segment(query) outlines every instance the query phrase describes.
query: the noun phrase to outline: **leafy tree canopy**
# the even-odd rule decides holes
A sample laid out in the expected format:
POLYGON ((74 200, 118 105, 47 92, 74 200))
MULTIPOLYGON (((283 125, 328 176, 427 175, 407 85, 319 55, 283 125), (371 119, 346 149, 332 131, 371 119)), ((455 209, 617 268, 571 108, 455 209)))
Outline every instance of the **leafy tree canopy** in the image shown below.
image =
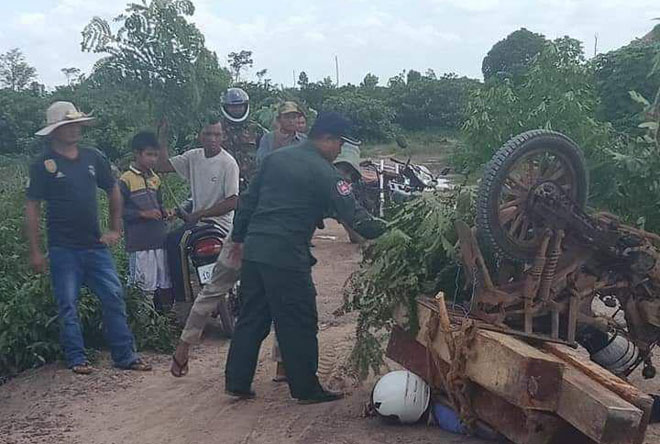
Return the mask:
POLYGON ((27 63, 23 54, 17 47, 0 56, 0 84, 14 91, 20 91, 29 87, 32 82, 36 79, 36 69, 27 63))
MULTIPOLYGON (((129 4, 124 14, 117 17, 113 22, 118 24, 118 28, 114 30, 106 20, 96 17, 83 29, 82 50, 105 54, 96 64, 84 88, 92 98, 102 96, 92 91, 109 93, 111 97, 125 95, 139 109, 146 108, 137 124, 153 124, 164 115, 178 131, 178 141, 182 144, 193 140, 201 119, 219 106, 221 96, 229 83, 229 73, 220 67, 216 55, 205 47, 204 37, 197 27, 186 19, 194 13, 194 6, 191 0, 142 0, 142 2, 129 4)), ((100 106, 105 107, 109 101, 104 101, 100 106)), ((112 115, 121 121, 123 117, 112 115)))
POLYGON ((535 56, 539 54, 547 41, 542 34, 534 33, 524 28, 521 28, 495 44, 485 57, 482 64, 483 79, 487 81, 493 78, 507 78, 516 81, 524 75, 535 56))

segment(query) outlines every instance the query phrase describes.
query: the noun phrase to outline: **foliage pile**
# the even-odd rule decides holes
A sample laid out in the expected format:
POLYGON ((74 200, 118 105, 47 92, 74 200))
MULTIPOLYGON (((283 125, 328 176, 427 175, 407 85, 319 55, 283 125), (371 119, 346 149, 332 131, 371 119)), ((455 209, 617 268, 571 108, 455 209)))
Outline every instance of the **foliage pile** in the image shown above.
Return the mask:
POLYGON ((458 191, 428 194, 404 205, 393 217, 390 223, 390 230, 367 248, 364 253, 364 259, 359 269, 351 276, 345 288, 345 300, 343 311, 359 311, 355 348, 351 357, 352 363, 362 378, 371 370, 377 373, 382 364, 382 339, 393 326, 394 313, 403 306, 411 329, 417 328, 415 299, 423 295, 434 295, 441 290, 448 294, 456 294, 458 268, 455 261, 455 246, 457 239, 454 228, 454 222, 459 219, 470 223, 474 218, 474 188, 465 188, 458 191))
MULTIPOLYGON (((27 178, 27 169, 24 162, 0 158, 0 175, 3 179, 0 183, 0 214, 4 215, 0 223, 0 244, 3 250, 0 259, 0 377, 12 375, 22 370, 34 367, 60 357, 58 335, 57 309, 51 293, 49 279, 44 276, 36 276, 31 272, 27 260, 28 256, 27 245, 23 235, 23 224, 24 188, 27 178)), ((129 323, 136 338, 138 348, 170 352, 177 333, 168 318, 158 315, 150 304, 139 292, 129 291, 126 295, 127 311, 129 315, 129 323)), ((87 347, 98 348, 103 345, 101 308, 99 302, 87 292, 82 293, 79 306, 79 313, 87 347)), ((127 258, 121 246, 114 251, 118 269, 124 281, 127 268, 127 258)))

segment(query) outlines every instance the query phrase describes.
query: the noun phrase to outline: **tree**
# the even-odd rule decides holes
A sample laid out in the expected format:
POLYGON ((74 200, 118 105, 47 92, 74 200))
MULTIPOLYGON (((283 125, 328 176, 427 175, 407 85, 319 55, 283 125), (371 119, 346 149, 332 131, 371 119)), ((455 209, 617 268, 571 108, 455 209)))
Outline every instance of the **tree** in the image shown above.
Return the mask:
POLYGON ((361 84, 360 83, 360 87, 373 90, 377 87, 379 82, 379 78, 375 75, 371 73, 368 73, 364 78, 361 84))
MULTIPOLYGON (((97 117, 106 124, 106 131, 116 130, 113 136, 120 146, 125 146, 130 132, 142 126, 153 125, 165 115, 170 121, 171 127, 178 130, 177 141, 182 145, 193 140, 200 123, 208 113, 218 111, 221 95, 230 82, 229 73, 220 67, 216 55, 206 48, 204 37, 197 27, 186 19, 194 14, 194 6, 191 0, 143 0, 142 4, 133 3, 128 5, 125 12, 114 20, 118 29, 114 30, 106 20, 96 17, 83 29, 82 50, 106 55, 95 64, 92 74, 73 92, 79 95, 79 105, 87 104, 89 108, 98 110, 97 117), (130 109, 135 113, 130 115, 125 109, 130 109), (122 106, 114 107, 115 101, 122 106)), ((71 95, 71 91, 62 90, 61 95, 71 95)))
POLYGON ((432 129, 458 129, 464 119, 464 109, 471 90, 478 86, 478 82, 464 77, 460 78, 454 74, 446 74, 438 78, 433 71, 427 71, 427 75, 422 75, 415 71, 411 71, 408 75, 409 81, 405 83, 401 76, 390 81, 390 86, 386 96, 389 103, 396 113, 396 123, 409 130, 432 129))
POLYGON ((407 83, 411 83, 419 81, 422 79, 422 74, 419 72, 415 70, 410 70, 407 74, 407 83))
POLYGON ((541 128, 559 131, 569 136, 583 148, 588 159, 602 168, 598 171, 592 170, 592 195, 602 194, 612 191, 605 189, 613 184, 608 179, 603 160, 605 152, 613 148, 616 143, 610 125, 596 120, 598 99, 593 78, 593 67, 585 62, 580 42, 566 37, 548 43, 528 67, 522 78, 515 82, 509 79, 499 82, 488 82, 481 88, 473 90, 466 111, 467 117, 463 125, 466 147, 457 154, 458 161, 476 169, 486 163, 497 149, 511 137, 528 130, 541 128))
POLYGON ((68 68, 62 68, 61 71, 65 76, 67 80, 67 85, 71 85, 74 80, 81 75, 81 70, 75 67, 70 67, 68 68))
POLYGON ((629 132, 638 133, 635 127, 638 120, 639 108, 636 103, 630 100, 629 91, 634 90, 645 97, 652 97, 660 84, 660 71, 652 71, 654 64, 654 56, 660 53, 660 41, 656 41, 641 39, 614 51, 598 55, 594 60, 596 85, 600 99, 598 116, 602 119, 609 121, 619 130, 629 132))
POLYGON ((309 84, 309 79, 307 75, 303 70, 299 75, 298 82, 297 81, 298 85, 301 89, 307 88, 309 84))
POLYGON ((36 78, 36 70, 33 66, 28 65, 23 54, 17 47, 0 56, 0 83, 4 86, 14 91, 18 91, 26 89, 36 78))
POLYGON ((517 81, 524 75, 535 56, 539 54, 543 48, 546 42, 545 37, 541 34, 531 32, 524 28, 521 28, 495 44, 485 57, 482 64, 482 72, 486 82, 492 78, 507 78, 517 81))
POLYGON ((0 90, 0 154, 17 153, 25 154, 30 152, 34 144, 34 134, 43 125, 44 113, 47 103, 46 98, 29 90, 21 91, 15 91, 8 88, 0 90))
MULTIPOLYGON (((322 80, 317 82, 302 83, 306 86, 301 88, 298 93, 303 102, 307 104, 310 108, 318 110, 322 108, 323 102, 328 99, 337 95, 339 90, 335 85, 334 81, 329 77, 327 77, 322 80)), ((306 74, 303 80, 306 80, 306 74)))
POLYGON ((335 96, 329 98, 324 101, 322 106, 322 110, 340 112, 349 118, 355 125, 355 130, 358 136, 365 139, 374 140, 386 140, 392 138, 394 131, 392 125, 394 117, 394 112, 384 101, 370 97, 360 92, 346 90, 335 96))
POLYGON ((262 82, 267 74, 268 70, 266 69, 262 69, 256 73, 256 75, 259 81, 262 82))
POLYGON ((232 70, 234 77, 234 82, 240 82, 240 77, 241 71, 249 67, 253 67, 252 51, 242 50, 239 53, 233 52, 228 55, 228 59, 229 65, 232 70))

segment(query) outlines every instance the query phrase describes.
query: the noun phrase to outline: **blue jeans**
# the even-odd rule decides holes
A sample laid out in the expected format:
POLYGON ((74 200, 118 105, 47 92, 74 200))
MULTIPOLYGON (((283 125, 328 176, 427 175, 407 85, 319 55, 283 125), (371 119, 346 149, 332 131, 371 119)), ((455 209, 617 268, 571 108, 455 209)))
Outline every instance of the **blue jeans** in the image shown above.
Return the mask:
POLYGON ((133 336, 128 326, 122 288, 110 251, 106 248, 92 249, 75 249, 60 247, 50 247, 49 252, 53 291, 59 310, 60 339, 69 367, 85 363, 86 359, 82 331, 77 312, 77 303, 81 287, 85 285, 100 299, 102 307, 103 332, 111 351, 112 359, 117 367, 126 368, 138 359, 135 350, 133 336))

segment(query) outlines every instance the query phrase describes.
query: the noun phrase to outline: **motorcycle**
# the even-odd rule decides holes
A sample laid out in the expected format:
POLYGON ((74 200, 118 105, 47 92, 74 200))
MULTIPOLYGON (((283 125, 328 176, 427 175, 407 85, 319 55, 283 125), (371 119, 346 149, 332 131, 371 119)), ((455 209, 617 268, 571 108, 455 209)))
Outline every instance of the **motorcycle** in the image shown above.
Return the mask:
POLYGON ((362 176, 364 184, 365 194, 371 198, 369 203, 372 213, 384 217, 385 209, 393 205, 404 203, 415 198, 424 192, 451 189, 450 181, 445 177, 451 169, 447 168, 442 170, 439 176, 434 176, 427 167, 411 163, 410 157, 406 162, 391 157, 389 163, 382 159, 376 163, 370 160, 363 161, 360 165, 362 169, 362 176))
MULTIPOLYGON (((185 300, 193 302, 198 294, 193 287, 199 290, 211 281, 216 263, 228 235, 228 231, 212 220, 201 220, 197 225, 185 232, 181 240, 181 263, 183 269, 185 300)), ((220 299, 212 316, 217 319, 222 334, 229 337, 233 334, 239 308, 238 293, 239 285, 237 282, 232 289, 220 299)))

